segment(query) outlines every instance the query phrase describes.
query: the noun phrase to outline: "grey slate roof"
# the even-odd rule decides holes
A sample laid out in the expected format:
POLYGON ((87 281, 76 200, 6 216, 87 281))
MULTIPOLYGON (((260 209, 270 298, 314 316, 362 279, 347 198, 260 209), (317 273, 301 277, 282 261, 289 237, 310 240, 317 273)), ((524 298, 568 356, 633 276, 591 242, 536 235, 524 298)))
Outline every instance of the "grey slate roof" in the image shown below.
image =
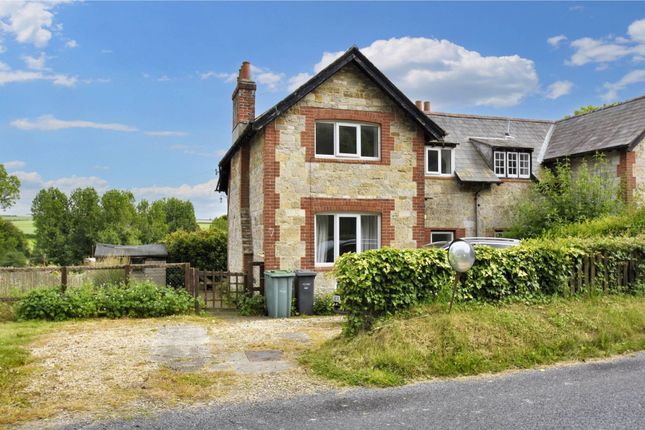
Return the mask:
POLYGON ((459 143, 455 150, 455 173, 462 182, 500 182, 491 168, 492 164, 492 151, 489 155, 486 151, 493 147, 524 148, 533 150, 533 173, 537 170, 539 163, 539 156, 549 131, 553 125, 552 121, 460 114, 441 113, 437 112, 427 114, 431 119, 447 132, 445 140, 459 143), (486 148, 478 147, 478 143, 484 144, 486 148), (509 131, 510 137, 505 134, 509 131))
POLYGON ((97 243, 95 249, 94 256, 98 258, 105 257, 167 257, 168 253, 165 245, 161 244, 133 245, 117 245, 97 243))
POLYGON ((485 144, 485 145, 496 148, 520 148, 534 150, 534 146, 527 142, 518 141, 517 139, 509 138, 483 139, 485 138, 470 138, 469 140, 472 142, 485 144))
POLYGON ((544 156, 545 161, 566 156, 577 155, 616 148, 631 148, 640 141, 645 134, 645 95, 616 105, 603 108, 593 112, 558 121, 544 156))

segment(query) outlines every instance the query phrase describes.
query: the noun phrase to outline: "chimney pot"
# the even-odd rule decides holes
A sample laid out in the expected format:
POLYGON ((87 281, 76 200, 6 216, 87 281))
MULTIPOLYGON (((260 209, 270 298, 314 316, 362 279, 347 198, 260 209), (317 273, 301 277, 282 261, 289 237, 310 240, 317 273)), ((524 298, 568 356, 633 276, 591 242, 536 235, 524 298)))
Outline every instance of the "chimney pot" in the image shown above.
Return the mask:
POLYGON ((423 109, 423 104, 421 100, 416 100, 415 103, 417 108, 421 110, 423 109))
POLYGON ((244 61, 240 69, 239 74, 239 79, 244 80, 251 80, 251 66, 250 62, 246 61, 244 61))
POLYGON ((425 101, 423 105, 423 111, 427 113, 429 113, 431 110, 431 106, 430 101, 425 101))

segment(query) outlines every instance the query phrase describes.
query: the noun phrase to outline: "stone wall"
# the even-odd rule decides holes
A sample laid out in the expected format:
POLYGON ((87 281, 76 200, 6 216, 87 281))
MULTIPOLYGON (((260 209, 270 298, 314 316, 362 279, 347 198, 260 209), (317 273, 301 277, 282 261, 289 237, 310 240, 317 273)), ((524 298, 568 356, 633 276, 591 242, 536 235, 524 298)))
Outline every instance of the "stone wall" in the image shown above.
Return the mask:
POLYGON ((263 218, 264 202, 263 182, 264 168, 263 160, 264 154, 264 133, 262 132, 253 138, 250 144, 249 181, 249 206, 253 243, 253 261, 263 261, 264 257, 263 242, 264 233, 263 228, 264 222, 263 218))
POLYGON ((474 185, 460 184, 456 178, 426 178, 425 183, 426 195, 425 212, 425 226, 429 230, 427 241, 430 242, 429 232, 433 230, 452 230, 457 232, 463 228, 465 236, 494 236, 496 230, 505 230, 510 227, 513 207, 520 196, 530 185, 531 181, 525 180, 506 180, 498 185, 494 184, 482 186, 478 184, 474 185), (478 219, 476 224, 474 195, 480 189, 478 200, 478 219))
POLYGON ((640 205, 645 205, 645 138, 632 150, 635 154, 635 159, 633 167, 633 174, 635 178, 635 202, 640 205))
POLYGON ((238 150, 231 160, 230 165, 229 180, 227 197, 228 211, 228 270, 237 272, 243 270, 243 256, 240 213, 240 188, 241 152, 238 150))
MULTIPOLYGON (((311 268, 321 273, 330 270, 314 266, 313 247, 314 237, 312 220, 316 210, 322 207, 331 212, 381 212, 382 245, 410 248, 418 246, 414 234, 418 219, 422 216, 423 208, 418 208, 417 202, 422 202, 422 196, 417 196, 417 183, 414 176, 417 171, 416 146, 423 147, 417 126, 375 85, 354 66, 348 66, 333 76, 276 120, 275 159, 279 168, 275 183, 279 204, 275 211, 275 224, 279 232, 274 243, 269 239, 264 243, 266 253, 274 252, 276 266, 282 269, 311 268), (381 127, 381 161, 346 160, 322 160, 312 157, 315 119, 334 119, 379 123, 381 127)), ((316 281, 318 292, 331 290, 336 285, 332 276, 320 273, 316 281)), ((270 214, 264 214, 266 223, 270 214)), ((267 263, 267 269, 275 268, 267 263)))

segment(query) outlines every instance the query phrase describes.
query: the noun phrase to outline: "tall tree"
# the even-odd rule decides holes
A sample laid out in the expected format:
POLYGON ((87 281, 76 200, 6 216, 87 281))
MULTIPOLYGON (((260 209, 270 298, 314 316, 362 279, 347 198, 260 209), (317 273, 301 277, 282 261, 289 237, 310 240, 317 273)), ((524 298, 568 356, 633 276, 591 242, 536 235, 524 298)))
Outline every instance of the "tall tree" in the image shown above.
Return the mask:
POLYGON ((138 227, 140 236, 139 237, 141 243, 152 243, 161 241, 168 231, 166 219, 165 206, 163 201, 156 201, 151 205, 146 199, 141 200, 137 206, 138 227))
POLYGON ((27 242, 24 234, 11 222, 0 218, 0 266, 22 266, 26 265, 27 259, 27 255, 29 254, 27 242))
POLYGON ((0 163, 0 209, 5 209, 11 207, 20 196, 20 181, 17 176, 8 174, 5 169, 4 165, 0 163))
POLYGON ((44 262, 51 262, 59 264, 70 264, 73 260, 71 249, 68 242, 69 230, 68 207, 67 209, 68 201, 66 195, 56 188, 51 187, 47 189, 41 189, 33 201, 32 206, 33 221, 36 231, 36 250, 38 255, 42 256, 44 262))
POLYGON ((109 190, 103 194, 101 198, 102 217, 102 229, 98 235, 100 241, 115 244, 139 244, 139 232, 137 226, 137 215, 134 203, 135 199, 132 193, 128 191, 114 190, 109 190))
POLYGON ((102 217, 101 208, 99 204, 99 196, 93 187, 75 189, 70 195, 68 207, 69 215, 69 243, 73 258, 77 262, 82 261, 84 257, 92 256, 93 248, 99 237, 99 233, 102 229, 102 217))
POLYGON ((168 232, 171 233, 179 230, 190 231, 195 231, 199 229, 196 219, 193 204, 189 201, 185 201, 172 197, 167 199, 163 200, 166 214, 166 220, 168 227, 168 232))

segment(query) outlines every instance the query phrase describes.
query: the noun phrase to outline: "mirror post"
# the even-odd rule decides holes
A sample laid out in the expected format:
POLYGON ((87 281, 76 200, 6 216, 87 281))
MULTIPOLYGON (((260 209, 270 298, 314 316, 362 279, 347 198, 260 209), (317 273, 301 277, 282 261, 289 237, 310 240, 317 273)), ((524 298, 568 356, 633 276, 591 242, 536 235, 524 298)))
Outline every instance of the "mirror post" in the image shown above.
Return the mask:
POLYGON ((461 272, 456 272, 453 284, 451 299, 448 312, 450 313, 453 306, 454 301, 456 293, 456 291, 460 282, 461 276, 461 272))

